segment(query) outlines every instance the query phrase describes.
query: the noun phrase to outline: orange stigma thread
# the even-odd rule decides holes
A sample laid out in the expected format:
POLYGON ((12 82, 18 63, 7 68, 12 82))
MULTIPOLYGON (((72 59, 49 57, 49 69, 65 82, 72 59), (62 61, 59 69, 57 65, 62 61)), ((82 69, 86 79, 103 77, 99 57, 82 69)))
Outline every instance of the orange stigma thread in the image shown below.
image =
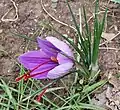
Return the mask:
POLYGON ((51 59, 53 62, 57 62, 58 64, 58 62, 57 58, 53 57, 51 57, 51 59))

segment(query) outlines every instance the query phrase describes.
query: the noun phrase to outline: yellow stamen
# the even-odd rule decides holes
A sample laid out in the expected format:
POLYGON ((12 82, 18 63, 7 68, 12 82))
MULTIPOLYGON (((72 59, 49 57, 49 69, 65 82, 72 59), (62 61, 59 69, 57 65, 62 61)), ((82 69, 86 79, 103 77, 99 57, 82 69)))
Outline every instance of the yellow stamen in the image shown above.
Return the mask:
POLYGON ((51 57, 51 60, 54 62, 58 62, 57 58, 53 57, 51 57))

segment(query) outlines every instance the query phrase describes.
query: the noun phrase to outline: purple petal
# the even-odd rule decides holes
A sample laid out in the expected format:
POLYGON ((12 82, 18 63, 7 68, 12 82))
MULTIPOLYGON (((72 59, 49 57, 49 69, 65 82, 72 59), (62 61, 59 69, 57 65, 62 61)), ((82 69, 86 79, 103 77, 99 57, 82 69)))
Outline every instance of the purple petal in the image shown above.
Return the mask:
POLYGON ((59 50, 60 52, 60 50, 56 48, 53 44, 46 40, 44 40, 39 37, 37 39, 39 46, 44 52, 50 56, 56 56, 58 52, 59 50))
POLYGON ((50 79, 55 79, 65 75, 66 73, 67 72, 72 68, 73 64, 74 63, 65 63, 60 65, 55 67, 55 68, 48 72, 47 78, 48 77, 50 79))
POLYGON ((73 57, 73 55, 72 51, 67 44, 62 41, 61 41, 58 39, 54 37, 47 37, 46 39, 50 42, 57 48, 67 55, 73 57))
POLYGON ((51 58, 42 51, 31 51, 29 52, 28 52, 24 54, 22 54, 22 55, 18 57, 18 61, 26 68, 31 70, 32 69, 39 64, 40 64, 49 60, 51 58))
POLYGON ((60 53, 58 53, 57 58, 59 64, 70 63, 74 62, 71 60, 71 59, 60 53))
POLYGON ((34 79, 47 79, 47 76, 48 72, 45 72, 36 76, 32 77, 34 79))
POLYGON ((34 71, 29 74, 31 75, 33 75, 39 73, 41 74, 39 74, 31 78, 38 79, 46 79, 47 77, 47 75, 49 71, 57 66, 59 65, 55 63, 51 63, 53 64, 46 64, 41 66, 37 69, 34 71), (45 73, 41 73, 42 71, 43 72, 45 73), (45 70, 46 72, 44 72, 45 70), (48 71, 47 71, 47 70, 48 70, 48 71))

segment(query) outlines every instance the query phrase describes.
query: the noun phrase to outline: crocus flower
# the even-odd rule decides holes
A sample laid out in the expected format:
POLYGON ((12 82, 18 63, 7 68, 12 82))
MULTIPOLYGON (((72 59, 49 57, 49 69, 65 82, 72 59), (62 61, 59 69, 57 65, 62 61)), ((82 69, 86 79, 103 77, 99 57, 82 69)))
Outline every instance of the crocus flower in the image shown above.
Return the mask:
POLYGON ((47 37, 46 40, 44 40, 39 37, 37 39, 38 44, 40 48, 40 50, 30 51, 19 56, 18 61, 26 68, 30 71, 21 76, 17 78, 16 77, 16 81, 20 81, 23 77, 25 81, 26 80, 29 78, 40 79, 55 79, 63 76, 72 68, 73 64, 74 64, 72 59, 73 55, 72 51, 68 45, 64 42, 54 37, 47 37), (67 57, 68 55, 69 57, 67 57), (71 58, 69 58, 70 56, 71 58))

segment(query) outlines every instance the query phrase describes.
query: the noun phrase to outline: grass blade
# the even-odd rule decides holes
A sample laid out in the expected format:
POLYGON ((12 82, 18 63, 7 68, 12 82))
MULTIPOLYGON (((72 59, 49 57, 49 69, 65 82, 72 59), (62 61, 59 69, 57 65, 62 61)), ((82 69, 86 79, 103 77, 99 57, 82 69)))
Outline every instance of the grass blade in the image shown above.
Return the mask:
POLYGON ((35 42, 37 41, 28 37, 28 36, 16 33, 13 33, 12 31, 13 36, 17 36, 21 38, 23 38, 27 40, 29 40, 35 42))
POLYGON ((92 91, 93 91, 100 86, 105 84, 107 81, 106 80, 102 80, 90 86, 88 84, 88 86, 84 88, 82 92, 86 94, 87 94, 92 91))
POLYGON ((11 101, 14 106, 14 109, 17 109, 16 102, 16 100, 14 99, 10 90, 6 83, 1 79, 2 84, 3 82, 4 87, 3 88, 5 92, 6 92, 8 96, 10 101, 11 101))
POLYGON ((79 105, 73 105, 62 107, 55 110, 63 110, 70 109, 70 110, 72 109, 79 110, 77 109, 81 110, 85 109, 94 110, 106 110, 104 108, 96 106, 97 105, 87 104, 83 103, 79 103, 79 105))
POLYGON ((77 24, 75 17, 70 6, 68 2, 68 0, 66 0, 67 1, 67 4, 71 14, 74 24, 78 34, 78 37, 76 36, 76 39, 78 40, 78 42, 80 42, 80 46, 81 46, 81 48, 85 53, 87 49, 86 49, 86 47, 83 42, 84 42, 84 38, 82 37, 82 35, 81 35, 82 33, 80 33, 80 30, 78 24, 77 24), (79 41, 80 40, 80 41, 79 41))

